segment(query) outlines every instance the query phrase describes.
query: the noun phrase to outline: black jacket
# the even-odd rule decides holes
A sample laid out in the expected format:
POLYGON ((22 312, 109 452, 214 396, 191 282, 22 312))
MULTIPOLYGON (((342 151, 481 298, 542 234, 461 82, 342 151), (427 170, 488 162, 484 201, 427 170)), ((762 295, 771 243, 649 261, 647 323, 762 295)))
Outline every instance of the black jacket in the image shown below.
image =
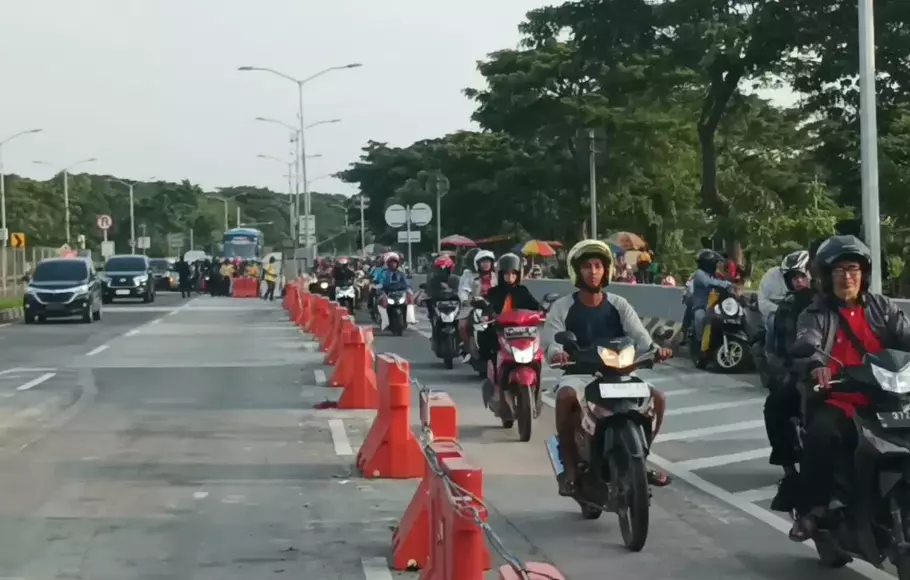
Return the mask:
POLYGON ((457 295, 459 284, 459 278, 446 272, 435 269, 428 274, 426 292, 427 296, 432 299, 437 299, 441 296, 449 294, 453 294, 457 295))
POLYGON ((487 294, 486 299, 490 304, 493 311, 497 314, 501 313, 505 305, 507 297, 511 295, 512 299, 512 308, 516 310, 522 309, 527 310, 540 310, 540 304, 533 296, 526 286, 520 285, 511 286, 503 283, 500 283, 490 289, 487 294))
POLYGON ((352 286, 355 278, 355 273, 353 269, 346 265, 342 266, 337 264, 333 269, 333 275, 335 286, 352 286))

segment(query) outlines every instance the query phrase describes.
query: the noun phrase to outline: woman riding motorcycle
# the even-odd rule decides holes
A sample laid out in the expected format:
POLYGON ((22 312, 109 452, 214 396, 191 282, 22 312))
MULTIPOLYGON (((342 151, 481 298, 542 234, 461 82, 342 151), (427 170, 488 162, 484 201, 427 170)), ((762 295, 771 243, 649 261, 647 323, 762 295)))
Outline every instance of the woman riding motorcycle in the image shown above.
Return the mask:
MULTIPOLYGON (((814 397, 813 385, 817 384, 823 392, 830 388, 832 377, 840 373, 841 365, 849 367, 861 365, 865 353, 875 354, 887 348, 910 352, 910 325, 901 309, 887 297, 869 292, 870 274, 873 266, 870 249, 855 236, 833 236, 819 246, 813 266, 818 275, 820 293, 799 317, 795 353, 813 353, 806 362, 811 376, 804 397, 814 397)), ((801 542, 811 538, 818 529, 834 490, 835 468, 841 461, 849 460, 857 443, 857 433, 853 418, 856 408, 866 406, 868 402, 864 395, 856 393, 830 393, 821 404, 807 405, 806 427, 800 466, 804 501, 808 508, 795 523, 790 532, 790 539, 801 542)))
POLYGON ((696 348, 700 345, 704 330, 707 314, 706 310, 711 291, 715 289, 727 289, 735 286, 732 282, 714 277, 720 264, 724 262, 724 258, 714 250, 705 249, 700 251, 696 258, 698 269, 694 272, 693 283, 693 289, 691 299, 694 333, 695 340, 691 348, 696 348))
MULTIPOLYGON (((569 365, 571 358, 555 340, 556 333, 569 330, 574 333, 580 348, 586 348, 599 341, 625 337, 633 338, 639 353, 647 352, 655 346, 637 313, 624 297, 604 291, 612 277, 614 266, 613 254, 609 246, 598 240, 583 240, 574 246, 567 255, 569 277, 578 290, 572 294, 558 299, 551 307, 543 330, 542 343, 551 364, 569 365)), ((584 393, 565 383, 556 392, 556 426, 561 457, 565 470, 560 477, 560 495, 573 496, 578 473, 579 456, 575 445, 574 434, 581 422, 581 404, 584 393)), ((652 442, 661 426, 665 401, 664 394, 652 388, 651 392, 657 422, 651 433, 652 442)), ((652 485, 666 485, 670 480, 663 474, 652 472, 649 476, 652 485)), ((666 359, 673 355, 671 349, 657 348, 658 359, 666 359)))
POLYGON ((427 279, 425 293, 426 294, 425 305, 427 309, 429 321, 432 327, 434 321, 435 313, 433 306, 435 301, 445 294, 457 294, 459 285, 459 279, 453 274, 455 266, 454 261, 447 255, 442 255, 435 260, 428 274, 427 279))
MULTIPOLYGON (((541 310, 541 305, 533 296, 526 286, 521 284, 522 271, 521 260, 517 255, 509 253, 500 257, 497 263, 497 283, 487 293, 485 298, 489 304, 490 313, 495 315, 516 310, 541 310)), ((495 356, 495 350, 497 345, 495 330, 491 328, 480 335, 480 342, 478 350, 484 358, 495 356)))
MULTIPOLYGON (((497 284, 497 279, 494 271, 495 255, 489 250, 480 250, 475 255, 473 260, 474 268, 474 274, 466 272, 460 281, 459 294, 463 304, 469 305, 476 298, 485 297, 488 291, 497 284)), ((463 362, 468 362, 470 358, 471 328, 469 317, 471 308, 463 308, 460 315, 459 330, 463 347, 463 362)))

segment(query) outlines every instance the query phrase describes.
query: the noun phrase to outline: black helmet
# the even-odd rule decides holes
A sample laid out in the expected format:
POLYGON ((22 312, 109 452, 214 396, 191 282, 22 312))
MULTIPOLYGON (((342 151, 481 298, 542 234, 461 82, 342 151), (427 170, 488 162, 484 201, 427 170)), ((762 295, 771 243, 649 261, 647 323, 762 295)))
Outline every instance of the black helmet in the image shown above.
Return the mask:
POLYGON ((503 283, 503 274, 508 271, 513 271, 517 273, 518 278, 516 284, 521 283, 522 273, 522 268, 521 259, 516 254, 510 253, 506 253, 501 256, 497 262, 497 267, 499 282, 503 283))
POLYGON ((716 251, 709 249, 703 249, 696 255, 696 261, 699 269, 713 275, 717 268, 718 263, 722 262, 724 258, 716 251))
POLYGON ((797 275, 810 276, 809 269, 809 252, 804 250, 799 250, 786 255, 781 262, 780 269, 784 278, 785 284, 790 291, 793 291, 792 282, 793 276, 797 275))
POLYGON ((869 276, 872 266, 871 252, 864 242, 852 235, 839 235, 828 238, 818 248, 815 258, 815 267, 817 268, 823 289, 828 293, 831 289, 831 276, 833 267, 839 262, 850 259, 858 261, 861 266, 863 275, 862 292, 868 290, 869 276))

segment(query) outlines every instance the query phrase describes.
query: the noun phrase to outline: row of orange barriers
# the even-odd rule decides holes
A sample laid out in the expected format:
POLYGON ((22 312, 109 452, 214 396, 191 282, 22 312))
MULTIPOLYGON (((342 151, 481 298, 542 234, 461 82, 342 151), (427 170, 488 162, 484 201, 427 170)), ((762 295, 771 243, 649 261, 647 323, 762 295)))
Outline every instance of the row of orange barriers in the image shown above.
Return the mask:
POLYGON ((259 292, 260 284, 258 279, 246 277, 233 278, 232 293, 232 297, 237 298, 259 298, 259 292))
POLYGON ((507 563, 498 569, 499 578, 506 580, 564 580, 564 576, 550 564, 522 562, 502 549, 487 521, 487 512, 483 498, 483 471, 469 461, 458 441, 457 407, 449 395, 441 391, 420 390, 421 431, 415 435, 410 426, 411 379, 409 362, 393 353, 372 354, 372 330, 359 327, 344 308, 322 296, 309 293, 301 280, 289 285, 284 304, 292 320, 317 340, 328 364, 335 366, 327 385, 343 389, 337 407, 345 409, 375 409, 377 414, 356 458, 357 468, 365 478, 422 479, 391 540, 391 568, 397 570, 421 570, 420 580, 483 580, 486 571, 491 569, 491 560, 485 537, 502 554, 507 563))

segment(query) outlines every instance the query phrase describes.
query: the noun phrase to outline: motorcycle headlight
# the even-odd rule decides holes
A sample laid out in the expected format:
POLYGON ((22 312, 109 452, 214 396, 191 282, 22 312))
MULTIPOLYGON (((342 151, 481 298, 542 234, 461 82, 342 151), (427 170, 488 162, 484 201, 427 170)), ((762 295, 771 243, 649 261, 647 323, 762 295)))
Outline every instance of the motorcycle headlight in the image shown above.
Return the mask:
POLYGON ((878 382, 882 389, 897 394, 905 394, 910 393, 910 366, 906 367, 898 372, 893 372, 874 365, 869 365, 874 377, 878 382))
POLYGON ((616 368, 618 369, 627 368, 635 362, 635 348, 630 346, 618 351, 609 348, 598 346, 597 348, 599 356, 603 364, 608 368, 616 368))
POLYGON ((731 298, 727 298, 722 301, 720 305, 722 310, 725 315, 730 316, 734 316, 740 313, 741 307, 735 299, 731 298))
POLYGON ((329 285, 325 282, 321 282, 319 286, 321 287, 319 288, 326 289, 328 286, 329 285))
POLYGON ((147 282, 149 278, 148 275, 141 275, 133 278, 134 284, 139 285, 143 284, 147 282))
POLYGON ((531 363, 533 360, 535 352, 537 348, 537 341, 536 340, 530 347, 521 349, 513 347, 511 350, 514 361, 519 364, 524 364, 531 363))

